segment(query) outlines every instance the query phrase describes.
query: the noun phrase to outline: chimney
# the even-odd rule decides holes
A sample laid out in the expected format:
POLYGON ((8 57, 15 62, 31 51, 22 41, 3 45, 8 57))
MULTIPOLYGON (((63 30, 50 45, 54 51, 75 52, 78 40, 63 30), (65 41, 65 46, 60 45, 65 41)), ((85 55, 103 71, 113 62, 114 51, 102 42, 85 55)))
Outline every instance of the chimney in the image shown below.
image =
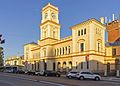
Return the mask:
POLYGON ((101 16, 100 21, 103 25, 104 24, 104 20, 105 21, 103 16, 102 18, 101 16))
POLYGON ((115 15, 113 13, 112 17, 112 21, 116 20, 115 19, 115 15))

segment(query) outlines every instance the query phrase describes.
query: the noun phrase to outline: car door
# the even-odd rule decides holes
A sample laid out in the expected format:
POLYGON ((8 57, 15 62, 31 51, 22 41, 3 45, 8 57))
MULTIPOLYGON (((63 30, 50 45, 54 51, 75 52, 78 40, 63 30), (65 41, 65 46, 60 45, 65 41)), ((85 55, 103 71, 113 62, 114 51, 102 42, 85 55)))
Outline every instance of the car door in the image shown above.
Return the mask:
POLYGON ((89 79, 89 75, 88 72, 81 72, 81 76, 82 76, 87 79, 88 77, 89 79))
POLYGON ((74 77, 76 77, 77 72, 71 72, 71 76, 74 77))
POLYGON ((94 79, 94 77, 93 73, 87 72, 87 77, 90 79, 94 79))

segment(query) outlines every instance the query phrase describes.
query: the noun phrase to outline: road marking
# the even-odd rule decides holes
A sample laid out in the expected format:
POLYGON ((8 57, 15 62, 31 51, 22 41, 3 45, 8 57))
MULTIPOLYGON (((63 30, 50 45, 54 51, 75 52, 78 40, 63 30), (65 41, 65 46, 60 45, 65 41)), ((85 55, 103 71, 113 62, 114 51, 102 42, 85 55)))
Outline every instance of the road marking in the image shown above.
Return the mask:
POLYGON ((27 78, 19 77, 15 76, 3 75, 4 76, 12 77, 24 80, 30 80, 28 81, 38 82, 46 84, 49 84, 57 86, 66 86, 68 85, 58 84, 60 83, 55 83, 47 81, 38 80, 27 78))

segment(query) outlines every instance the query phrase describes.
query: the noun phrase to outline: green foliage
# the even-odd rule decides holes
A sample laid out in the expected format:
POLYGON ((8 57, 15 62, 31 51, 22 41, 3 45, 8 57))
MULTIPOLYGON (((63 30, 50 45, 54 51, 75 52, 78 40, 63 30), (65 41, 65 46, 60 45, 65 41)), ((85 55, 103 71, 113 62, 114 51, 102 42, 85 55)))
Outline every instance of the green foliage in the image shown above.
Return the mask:
POLYGON ((4 56, 3 51, 3 47, 0 47, 0 66, 3 66, 3 60, 4 56))

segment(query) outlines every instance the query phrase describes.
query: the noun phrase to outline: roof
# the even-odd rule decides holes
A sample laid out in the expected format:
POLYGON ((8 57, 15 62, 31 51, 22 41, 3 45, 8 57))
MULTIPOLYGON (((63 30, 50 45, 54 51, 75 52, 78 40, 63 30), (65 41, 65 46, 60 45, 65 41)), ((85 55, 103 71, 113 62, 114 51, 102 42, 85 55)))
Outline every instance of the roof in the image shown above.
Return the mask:
POLYGON ((120 46, 120 41, 116 41, 118 42, 109 43, 108 41, 106 44, 107 47, 112 46, 120 46))
POLYGON ((58 7, 53 5, 50 3, 49 3, 43 7, 42 10, 44 10, 49 7, 58 11, 58 7))
POLYGON ((31 43, 23 44, 26 45, 31 44, 38 45, 38 44, 34 42, 29 42, 31 43))
POLYGON ((99 21, 94 18, 90 18, 92 19, 89 19, 80 23, 77 24, 69 28, 71 28, 71 29, 79 25, 80 25, 92 22, 92 21, 96 21, 95 22, 100 24, 100 25, 104 27, 106 26, 99 21))

